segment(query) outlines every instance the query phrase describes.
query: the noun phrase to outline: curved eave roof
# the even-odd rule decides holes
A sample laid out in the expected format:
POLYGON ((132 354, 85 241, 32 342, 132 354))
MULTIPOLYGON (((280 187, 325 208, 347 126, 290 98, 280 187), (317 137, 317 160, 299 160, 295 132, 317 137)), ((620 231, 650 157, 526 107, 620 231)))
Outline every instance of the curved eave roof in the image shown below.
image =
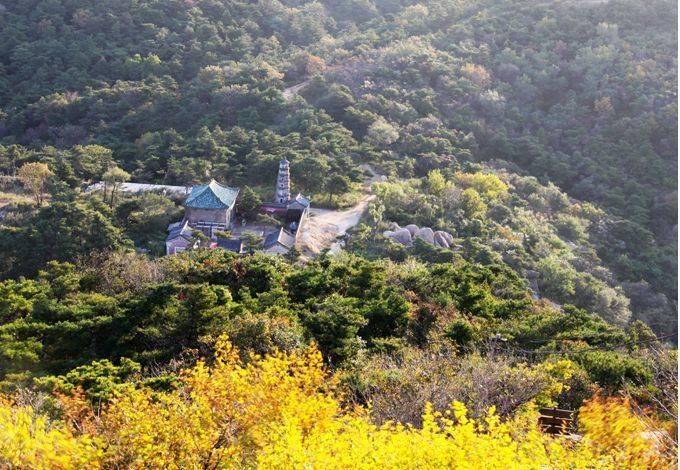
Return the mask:
POLYGON ((282 228, 279 228, 277 231, 273 232, 266 236, 263 242, 263 247, 266 249, 272 247, 278 243, 285 247, 289 249, 293 247, 295 243, 295 237, 291 234, 282 228))
POLYGON ((193 234, 193 230, 188 226, 188 221, 184 220, 172 228, 169 232, 168 236, 166 237, 166 241, 170 241, 179 237, 182 237, 186 239, 190 239, 193 234))
POLYGON ((293 202, 298 204, 304 207, 309 207, 310 205, 310 200, 302 195, 301 193, 298 193, 293 202))
POLYGON ((214 179, 207 185, 194 186, 184 204, 185 207, 200 209, 225 209, 231 207, 234 203, 239 192, 239 189, 225 186, 218 183, 214 179))

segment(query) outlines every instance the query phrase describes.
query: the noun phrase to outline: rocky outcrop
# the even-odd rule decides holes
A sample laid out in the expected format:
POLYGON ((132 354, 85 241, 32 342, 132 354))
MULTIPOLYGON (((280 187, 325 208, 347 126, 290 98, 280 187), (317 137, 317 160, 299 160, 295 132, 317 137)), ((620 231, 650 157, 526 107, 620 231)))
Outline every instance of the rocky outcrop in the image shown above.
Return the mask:
POLYGON ((410 224, 402 228, 397 223, 393 222, 389 224, 390 229, 382 233, 386 237, 392 239, 401 244, 407 246, 411 246, 415 238, 421 239, 427 243, 442 248, 452 248, 454 239, 450 233, 443 231, 434 231, 429 227, 424 227, 420 228, 414 224, 410 224))
POLYGON ((413 224, 410 224, 405 226, 405 230, 406 228, 410 233, 412 237, 416 236, 417 233, 419 229, 417 225, 413 224))
POLYGON ((450 243, 448 241, 446 235, 445 237, 446 232, 441 231, 438 231, 434 232, 434 244, 442 248, 448 248, 450 247, 450 243))
POLYGON ((424 227, 417 230, 415 234, 415 237, 421 239, 430 244, 434 244, 434 233, 432 229, 428 227, 424 227))
POLYGON ((412 236, 409 230, 403 228, 396 231, 393 237, 393 239, 403 245, 410 246, 412 243, 412 236))
POLYGON ((452 245, 454 240, 454 236, 449 233, 444 231, 438 231, 434 233, 439 233, 446 241, 449 245, 452 245))
POLYGON ((529 279, 537 279, 540 275, 541 274, 537 271, 533 270, 526 270, 525 275, 526 278, 529 279))

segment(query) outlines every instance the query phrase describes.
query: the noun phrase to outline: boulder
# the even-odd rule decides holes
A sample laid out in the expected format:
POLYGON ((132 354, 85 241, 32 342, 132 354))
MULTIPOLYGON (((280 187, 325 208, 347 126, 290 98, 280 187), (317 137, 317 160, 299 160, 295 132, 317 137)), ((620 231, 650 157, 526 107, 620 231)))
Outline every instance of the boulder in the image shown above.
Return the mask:
POLYGON ((525 274, 526 278, 529 279, 537 279, 540 275, 541 274, 537 271, 533 270, 527 270, 525 274))
POLYGON ((412 237, 415 236, 419 229, 420 228, 416 225, 414 224, 410 224, 405 226, 405 230, 406 228, 410 233, 412 237))
POLYGON ((390 230, 395 231, 399 230, 401 227, 395 222, 391 222, 389 225, 390 230))
POLYGON ((439 230, 434 232, 436 238, 438 235, 450 245, 453 241, 453 236, 447 232, 439 230))
POLYGON ((444 235, 445 232, 439 231, 435 232, 434 233, 434 244, 442 248, 449 248, 450 244, 449 243, 444 235))
POLYGON ((411 245, 412 243, 412 237, 410 231, 404 228, 401 229, 395 232, 394 236, 392 238, 403 245, 411 245))
POLYGON ((447 232, 443 231, 441 231, 443 237, 445 238, 449 245, 451 245, 452 244, 454 239, 453 235, 447 232))
POLYGON ((428 227, 425 227, 420 229, 416 232, 415 237, 423 239, 426 242, 430 244, 434 244, 434 233, 432 229, 428 227))
POLYGON ((393 238, 395 233, 394 231, 388 230, 383 232, 383 236, 387 237, 388 238, 393 238))

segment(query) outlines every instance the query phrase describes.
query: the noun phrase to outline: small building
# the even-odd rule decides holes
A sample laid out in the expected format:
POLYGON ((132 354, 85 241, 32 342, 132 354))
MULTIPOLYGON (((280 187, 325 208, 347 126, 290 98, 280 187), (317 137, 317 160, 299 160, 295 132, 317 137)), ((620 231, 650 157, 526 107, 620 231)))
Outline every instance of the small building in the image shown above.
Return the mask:
POLYGON ((225 186, 218 183, 213 179, 209 184, 197 186, 193 187, 189 195, 184 203, 185 211, 185 218, 188 222, 190 227, 201 230, 209 237, 213 237, 215 232, 229 230, 234 216, 234 210, 236 199, 239 193, 239 189, 225 186))
POLYGON ((262 244, 263 252, 273 254, 283 254, 287 253, 294 247, 296 240, 295 235, 289 232, 282 227, 280 227, 275 231, 266 235, 262 244))
POLYGON ((176 254, 184 251, 188 249, 193 249, 197 247, 199 242, 193 238, 193 230, 186 219, 172 224, 168 227, 169 233, 166 239, 166 254, 176 254))
POLYGON ((294 199, 290 200, 287 206, 287 211, 285 217, 285 224, 292 231, 296 233, 302 225, 307 217, 310 206, 310 200, 299 193, 294 199))
POLYGON ((243 239, 233 238, 224 238, 218 237, 215 243, 215 248, 221 248, 235 253, 240 254, 245 252, 243 239))

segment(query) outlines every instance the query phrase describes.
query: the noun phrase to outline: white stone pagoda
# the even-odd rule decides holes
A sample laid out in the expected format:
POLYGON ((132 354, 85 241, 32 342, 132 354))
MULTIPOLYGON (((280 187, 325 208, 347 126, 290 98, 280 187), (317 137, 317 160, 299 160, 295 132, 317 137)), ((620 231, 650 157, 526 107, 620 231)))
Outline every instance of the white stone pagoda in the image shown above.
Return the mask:
POLYGON ((287 204, 291 198, 291 194, 290 190, 291 186, 290 182, 289 161, 285 159, 280 160, 277 181, 276 192, 274 201, 281 204, 287 204))

